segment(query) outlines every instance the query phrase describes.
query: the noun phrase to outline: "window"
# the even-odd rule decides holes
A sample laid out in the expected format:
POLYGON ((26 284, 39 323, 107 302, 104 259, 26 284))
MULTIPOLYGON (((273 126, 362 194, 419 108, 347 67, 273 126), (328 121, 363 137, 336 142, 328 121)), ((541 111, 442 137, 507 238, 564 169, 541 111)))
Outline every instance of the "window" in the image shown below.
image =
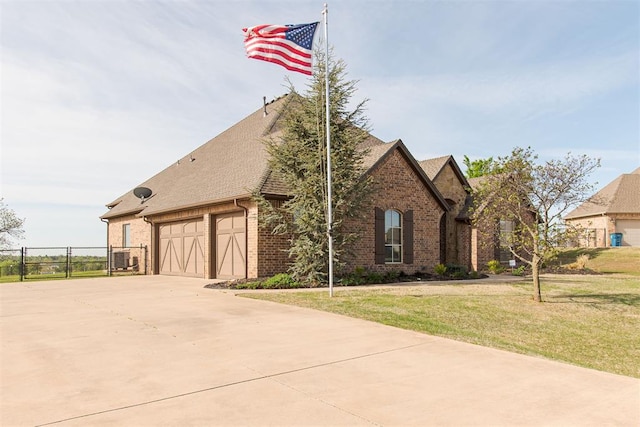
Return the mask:
POLYGON ((122 237, 123 235, 122 246, 125 247, 131 247, 131 243, 130 224, 124 224, 123 226, 123 230, 122 237))
POLYGON ((414 260, 413 247, 413 210, 407 210, 403 212, 392 210, 385 210, 375 207, 375 264, 398 263, 413 264, 414 260))
POLYGON ((513 236, 515 224, 513 220, 500 220, 500 230, 499 239, 500 237, 499 260, 502 262, 507 262, 513 258, 510 248, 513 244, 513 236))
POLYGON ((392 210, 387 210, 385 213, 385 263, 402 263, 402 216, 398 211, 392 210))

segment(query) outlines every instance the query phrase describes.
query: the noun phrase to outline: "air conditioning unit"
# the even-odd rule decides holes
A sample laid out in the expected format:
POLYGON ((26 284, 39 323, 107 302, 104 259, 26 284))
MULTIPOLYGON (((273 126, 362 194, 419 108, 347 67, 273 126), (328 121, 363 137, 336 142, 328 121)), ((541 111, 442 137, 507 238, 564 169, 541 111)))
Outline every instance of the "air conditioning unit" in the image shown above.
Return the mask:
POLYGON ((113 270, 124 269, 124 270, 128 269, 129 265, 129 252, 119 251, 121 252, 113 252, 112 267, 113 270))

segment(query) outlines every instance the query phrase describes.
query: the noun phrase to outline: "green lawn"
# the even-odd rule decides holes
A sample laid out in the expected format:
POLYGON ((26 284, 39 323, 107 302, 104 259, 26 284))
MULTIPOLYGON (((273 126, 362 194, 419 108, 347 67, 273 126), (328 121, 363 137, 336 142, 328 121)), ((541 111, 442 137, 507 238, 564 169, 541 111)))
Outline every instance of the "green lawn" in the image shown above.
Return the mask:
POLYGON ((483 284, 425 284, 418 286, 401 286, 373 289, 337 288, 333 298, 328 297, 328 291, 268 292, 242 295, 249 297, 312 308, 364 319, 429 334, 530 355, 535 355, 604 371, 640 378, 640 280, 635 276, 612 275, 551 275, 543 277, 542 288, 544 303, 533 303, 530 280, 505 284, 492 283, 490 278, 483 284))
POLYGON ((616 248, 582 248, 566 250, 562 251, 558 257, 559 263, 564 265, 574 263, 580 255, 585 254, 589 256, 589 261, 587 261, 586 267, 597 272, 608 273, 619 273, 640 276, 640 247, 618 247, 616 248))
MULTIPOLYGON (((92 270, 88 271, 73 271, 70 277, 66 277, 65 272, 49 274, 30 274, 24 278, 24 282, 35 281, 55 280, 66 279, 74 279, 98 277, 106 277, 107 275, 106 271, 102 270, 92 270)), ((0 283, 19 282, 21 277, 18 275, 4 275, 0 277, 0 283)))

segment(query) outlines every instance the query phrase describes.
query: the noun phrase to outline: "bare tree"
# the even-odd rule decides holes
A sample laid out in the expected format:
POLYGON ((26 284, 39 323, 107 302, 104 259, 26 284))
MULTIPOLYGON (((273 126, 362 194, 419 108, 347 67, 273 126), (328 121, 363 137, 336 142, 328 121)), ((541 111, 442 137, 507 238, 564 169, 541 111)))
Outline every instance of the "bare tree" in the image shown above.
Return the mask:
MULTIPOLYGON (((595 187, 587 182, 587 178, 600 164, 600 159, 592 159, 585 155, 575 156, 569 153, 561 160, 550 160, 543 164, 536 164, 538 156, 529 148, 515 148, 509 156, 499 158, 492 163, 489 173, 474 191, 474 223, 485 224, 492 221, 496 226, 501 221, 510 225, 499 237, 501 245, 509 250, 514 257, 531 267, 533 279, 533 299, 538 302, 542 301, 540 286, 540 272, 543 262, 555 256, 557 249, 575 237, 575 230, 565 227, 562 218, 568 211, 587 199, 595 187)), ((477 227, 495 233, 497 227, 477 227)))
POLYGON ((16 213, 5 204, 1 198, 0 200, 0 248, 7 248, 11 242, 11 238, 20 239, 23 237, 24 232, 23 228, 24 220, 17 217, 16 213))

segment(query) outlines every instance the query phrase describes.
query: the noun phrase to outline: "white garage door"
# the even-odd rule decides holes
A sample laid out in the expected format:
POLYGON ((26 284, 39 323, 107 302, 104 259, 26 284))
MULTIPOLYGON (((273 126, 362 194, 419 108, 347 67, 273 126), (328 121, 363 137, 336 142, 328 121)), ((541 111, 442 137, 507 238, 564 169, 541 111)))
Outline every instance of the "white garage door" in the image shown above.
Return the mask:
POLYGON ((186 221, 159 225, 159 232, 159 273, 162 274, 198 277, 204 277, 204 228, 203 219, 195 219, 186 221))
POLYGON ((622 246, 633 246, 640 247, 640 220, 616 220, 616 231, 622 234, 622 246))

